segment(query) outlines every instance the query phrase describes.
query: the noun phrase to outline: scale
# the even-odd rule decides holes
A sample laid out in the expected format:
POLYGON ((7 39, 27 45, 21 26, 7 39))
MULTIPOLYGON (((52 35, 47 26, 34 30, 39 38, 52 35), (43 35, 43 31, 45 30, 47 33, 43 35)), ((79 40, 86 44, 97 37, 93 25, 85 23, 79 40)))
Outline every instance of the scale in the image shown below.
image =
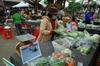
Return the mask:
POLYGON ((24 34, 26 35, 22 35, 16 36, 16 38, 19 42, 17 44, 15 48, 16 48, 16 52, 19 57, 21 57, 23 65, 24 64, 26 64, 32 60, 33 60, 41 56, 42 56, 42 54, 40 50, 40 47, 38 42, 35 42, 35 37, 33 35, 29 34, 24 34))

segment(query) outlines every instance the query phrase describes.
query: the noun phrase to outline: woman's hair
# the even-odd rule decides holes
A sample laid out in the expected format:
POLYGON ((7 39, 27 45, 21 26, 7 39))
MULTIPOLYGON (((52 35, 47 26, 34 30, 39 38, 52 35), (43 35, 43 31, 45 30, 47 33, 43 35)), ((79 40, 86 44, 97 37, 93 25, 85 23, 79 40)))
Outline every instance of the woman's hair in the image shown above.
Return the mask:
POLYGON ((75 17, 72 17, 72 21, 75 21, 76 20, 75 17))
POLYGON ((47 15, 50 19, 52 16, 52 14, 48 13, 47 15))

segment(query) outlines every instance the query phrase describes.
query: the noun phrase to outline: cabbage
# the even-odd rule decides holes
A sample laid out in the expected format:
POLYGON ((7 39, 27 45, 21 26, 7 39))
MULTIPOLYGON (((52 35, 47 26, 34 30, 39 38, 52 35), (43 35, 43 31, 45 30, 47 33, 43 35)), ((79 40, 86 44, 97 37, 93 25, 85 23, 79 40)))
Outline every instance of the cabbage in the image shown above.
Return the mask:
POLYGON ((68 36, 75 38, 79 37, 78 36, 78 33, 76 32, 68 32, 67 35, 68 36))
POLYGON ((90 35, 87 31, 84 31, 84 35, 85 33, 84 37, 88 39, 90 39, 91 36, 90 35))
POLYGON ((78 50, 83 54, 85 55, 90 53, 91 49, 91 47, 85 48, 87 47, 78 47, 77 50, 78 50))
POLYGON ((83 37, 86 35, 82 32, 78 32, 78 36, 83 37))
POLYGON ((100 43, 100 35, 96 34, 92 35, 94 36, 91 36, 91 40, 96 43, 100 43))

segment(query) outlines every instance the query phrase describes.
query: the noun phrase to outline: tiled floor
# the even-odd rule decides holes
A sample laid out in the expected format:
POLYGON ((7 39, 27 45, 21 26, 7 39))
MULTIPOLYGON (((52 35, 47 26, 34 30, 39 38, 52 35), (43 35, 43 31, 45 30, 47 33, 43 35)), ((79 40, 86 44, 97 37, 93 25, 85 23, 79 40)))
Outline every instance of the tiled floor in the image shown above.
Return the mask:
POLYGON ((6 66, 4 65, 3 64, 1 60, 2 57, 6 58, 7 60, 11 54, 15 52, 15 45, 16 45, 18 41, 14 38, 14 37, 13 35, 13 39, 8 39, 4 40, 3 38, 4 37, 0 35, 0 66, 6 66))

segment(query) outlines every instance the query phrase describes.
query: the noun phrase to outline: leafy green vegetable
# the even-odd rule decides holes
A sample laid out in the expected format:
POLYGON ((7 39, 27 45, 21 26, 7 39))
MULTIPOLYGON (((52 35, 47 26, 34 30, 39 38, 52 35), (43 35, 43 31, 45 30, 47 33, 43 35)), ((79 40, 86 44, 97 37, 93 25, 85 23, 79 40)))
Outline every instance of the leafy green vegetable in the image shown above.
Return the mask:
POLYGON ((68 32, 67 35, 68 36, 75 38, 79 37, 78 36, 78 33, 76 32, 68 32))
POLYGON ((50 65, 53 66, 65 66, 65 62, 63 62, 59 60, 53 60, 55 59, 51 60, 50 61, 50 65))

